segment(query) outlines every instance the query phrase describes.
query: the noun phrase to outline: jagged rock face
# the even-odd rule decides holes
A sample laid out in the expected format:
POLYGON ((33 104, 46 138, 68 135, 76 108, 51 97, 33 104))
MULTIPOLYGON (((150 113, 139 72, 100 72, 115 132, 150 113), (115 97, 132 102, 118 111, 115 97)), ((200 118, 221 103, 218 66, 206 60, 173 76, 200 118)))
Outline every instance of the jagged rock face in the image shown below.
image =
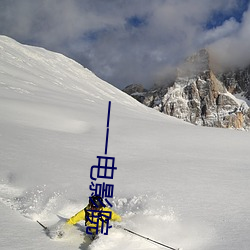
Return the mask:
POLYGON ((144 95, 145 95, 147 91, 143 86, 144 85, 138 84, 132 84, 130 85, 129 85, 123 89, 124 92, 134 97, 137 101, 142 102, 143 102, 145 98, 144 95))
MULTIPOLYGON (((141 97, 140 101, 146 105, 169 115, 179 118, 197 125, 216 127, 243 129, 248 129, 250 126, 250 110, 247 104, 243 101, 236 98, 230 93, 236 93, 236 85, 232 83, 232 77, 228 74, 220 76, 231 80, 230 84, 225 84, 217 78, 211 69, 209 63, 209 54, 206 50, 202 50, 186 60, 182 66, 178 70, 177 78, 171 87, 164 87, 152 89, 143 93, 141 91, 141 97)), ((237 88, 240 88, 244 84, 249 84, 249 74, 241 72, 240 74, 245 76, 245 81, 238 80, 237 88)))
POLYGON ((200 78, 187 79, 187 78, 178 79, 165 95, 162 101, 163 112, 169 115, 177 117, 194 124, 215 127, 238 128, 247 128, 249 124, 247 119, 248 115, 248 106, 244 103, 239 103, 235 97, 226 91, 226 90, 220 82, 212 80, 212 77, 205 80, 200 78))
POLYGON ((141 93, 146 92, 144 91, 148 91, 142 86, 144 85, 138 84, 132 84, 126 87, 125 88, 123 91, 128 94, 130 95, 136 93, 136 92, 141 93))
POLYGON ((242 93, 246 98, 250 100, 250 66, 249 66, 244 69, 240 69, 228 71, 221 74, 218 74, 218 79, 224 83, 227 88, 229 92, 234 94, 237 93, 242 93))
POLYGON ((240 129, 249 127, 249 108, 245 102, 238 100, 227 90, 227 86, 217 79, 209 65, 209 54, 206 50, 202 50, 190 58, 189 57, 180 70, 176 80, 173 86, 168 91, 164 97, 162 104, 164 113, 177 117, 194 124, 207 126, 218 127, 235 128, 240 129))

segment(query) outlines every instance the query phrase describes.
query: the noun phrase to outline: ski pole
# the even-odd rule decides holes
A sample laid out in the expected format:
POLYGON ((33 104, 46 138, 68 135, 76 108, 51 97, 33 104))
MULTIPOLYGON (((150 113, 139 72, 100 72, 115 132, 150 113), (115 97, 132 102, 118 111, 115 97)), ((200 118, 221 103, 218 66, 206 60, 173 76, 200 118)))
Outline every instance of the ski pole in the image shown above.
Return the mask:
POLYGON ((121 228, 124 230, 130 233, 138 236, 143 238, 147 240, 155 243, 162 246, 172 250, 181 250, 178 248, 174 248, 161 243, 157 241, 156 241, 144 236, 130 230, 125 228, 121 228))
POLYGON ((37 223, 43 227, 45 231, 49 229, 48 228, 42 224, 42 223, 37 220, 37 223))

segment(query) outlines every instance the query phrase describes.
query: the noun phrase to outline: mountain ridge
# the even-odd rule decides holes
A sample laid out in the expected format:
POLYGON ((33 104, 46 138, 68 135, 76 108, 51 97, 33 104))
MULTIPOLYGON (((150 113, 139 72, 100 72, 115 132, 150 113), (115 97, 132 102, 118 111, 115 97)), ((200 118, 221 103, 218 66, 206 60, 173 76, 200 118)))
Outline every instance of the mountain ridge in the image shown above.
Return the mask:
POLYGON ((214 69, 211 60, 209 50, 202 49, 185 60, 176 70, 176 78, 171 85, 154 86, 152 89, 140 92, 141 87, 137 86, 136 91, 131 90, 136 86, 132 85, 127 87, 123 91, 129 94, 142 103, 159 111, 168 115, 176 117, 196 125, 215 127, 242 129, 249 129, 250 125, 250 110, 247 102, 247 97, 249 97, 250 81, 250 67, 240 71, 218 72, 214 69), (244 97, 246 100, 242 100, 244 97))

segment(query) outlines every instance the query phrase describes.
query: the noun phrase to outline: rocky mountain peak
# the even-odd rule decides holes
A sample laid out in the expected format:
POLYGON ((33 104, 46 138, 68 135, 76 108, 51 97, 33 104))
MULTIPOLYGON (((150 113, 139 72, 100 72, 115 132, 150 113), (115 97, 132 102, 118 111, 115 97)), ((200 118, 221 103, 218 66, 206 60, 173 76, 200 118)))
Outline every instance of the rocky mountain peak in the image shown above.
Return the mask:
POLYGON ((233 95, 237 89, 243 93, 243 87, 249 86, 250 75, 244 71, 240 73, 230 72, 218 75, 213 72, 211 65, 210 55, 207 49, 203 49, 189 57, 178 67, 176 79, 171 86, 167 86, 155 87, 147 91, 140 92, 140 96, 136 98, 134 93, 129 93, 139 101, 148 106, 156 109, 168 115, 174 116, 197 125, 216 127, 244 129, 250 128, 250 109, 245 101, 237 98, 233 95))
POLYGON ((205 73, 210 70, 210 66, 209 53, 206 49, 201 49, 201 50, 189 57, 178 67, 177 72, 177 77, 193 77, 197 75, 207 74, 205 73))

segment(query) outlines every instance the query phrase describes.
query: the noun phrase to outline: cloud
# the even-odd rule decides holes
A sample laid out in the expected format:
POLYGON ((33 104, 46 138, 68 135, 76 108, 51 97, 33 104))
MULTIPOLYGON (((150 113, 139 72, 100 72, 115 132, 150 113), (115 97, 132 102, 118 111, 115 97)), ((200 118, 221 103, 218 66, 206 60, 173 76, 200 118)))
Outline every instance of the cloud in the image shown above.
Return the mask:
POLYGON ((204 32, 200 39, 200 43, 203 44, 210 44, 214 42, 218 41, 226 37, 230 36, 238 31, 240 27, 240 25, 233 17, 228 20, 225 20, 223 24, 222 25, 212 29, 204 31, 204 32))
MULTIPOLYGON (((0 33, 10 36, 21 42, 37 45, 52 50, 60 52, 78 61, 102 78, 121 88, 131 83, 142 83, 148 87, 155 82, 164 80, 169 71, 184 58, 199 49, 212 44, 214 51, 220 52, 225 45, 230 48, 237 45, 239 38, 244 44, 244 39, 249 38, 248 12, 246 12, 241 23, 233 16, 234 12, 240 8, 239 1, 235 0, 199 0, 154 0, 126 0, 74 0, 70 1, 64 0, 51 0, 37 1, 29 0, 15 1, 1 0, 0 5, 0 33), (220 24, 211 19, 221 14, 226 19, 220 24), (206 24, 215 22, 213 29, 208 29, 206 24), (232 35, 237 34, 237 38, 232 35)), ((247 43, 242 47, 247 49, 247 43)))
MULTIPOLYGON (((218 64, 222 64, 226 67, 244 67, 250 64, 250 57, 249 53, 250 49, 250 42, 249 44, 250 36, 250 9, 243 14, 242 22, 237 24, 238 27, 230 32, 226 35, 220 39, 215 40, 214 42, 210 44, 210 50, 215 58, 218 64)), ((227 29, 227 24, 225 24, 219 29, 227 29)))

